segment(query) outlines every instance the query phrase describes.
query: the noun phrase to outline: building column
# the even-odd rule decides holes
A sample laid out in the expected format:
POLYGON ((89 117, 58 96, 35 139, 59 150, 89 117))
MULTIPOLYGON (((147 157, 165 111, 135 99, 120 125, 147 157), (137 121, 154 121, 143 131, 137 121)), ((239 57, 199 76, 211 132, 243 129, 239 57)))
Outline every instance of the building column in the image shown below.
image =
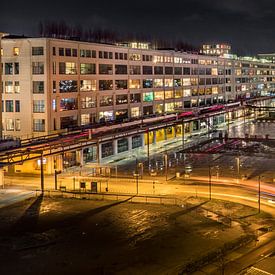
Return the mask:
POLYGON ((97 143, 97 163, 100 164, 101 163, 102 155, 102 147, 100 143, 97 143))
POLYGON ((164 140, 167 140, 167 128, 162 129, 164 130, 164 140))
POLYGON ((145 145, 145 134, 142 134, 140 135, 141 139, 141 146, 144 147, 145 145))
POLYGON ((156 144, 156 131, 153 131, 153 142, 151 143, 156 144))
POLYGON ((0 188, 4 188, 4 170, 2 166, 0 169, 0 188))
POLYGON ((132 149, 132 137, 128 137, 128 151, 131 151, 132 149))
POLYGON ((118 153, 118 145, 117 147, 118 140, 114 140, 113 143, 113 149, 114 155, 117 155, 118 153))
POLYGON ((175 126, 173 127, 174 131, 174 138, 178 137, 177 136, 177 126, 175 126))
POLYGON ((78 164, 79 162, 80 166, 83 166, 84 164, 84 162, 83 149, 81 149, 77 151, 76 154, 76 160, 78 164))

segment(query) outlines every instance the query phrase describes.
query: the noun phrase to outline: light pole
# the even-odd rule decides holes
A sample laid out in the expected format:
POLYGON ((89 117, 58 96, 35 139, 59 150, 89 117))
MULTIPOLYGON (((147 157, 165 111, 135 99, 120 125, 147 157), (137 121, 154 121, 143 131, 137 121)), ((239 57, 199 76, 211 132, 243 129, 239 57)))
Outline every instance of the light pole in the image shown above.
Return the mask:
POLYGON ((167 182, 168 179, 168 156, 166 152, 164 156, 165 168, 165 176, 167 182))
POLYGON ((237 171, 237 180, 239 180, 240 176, 240 158, 239 155, 236 159, 237 171))
POLYGON ((133 175, 134 175, 135 178, 136 176, 136 194, 138 194, 138 188, 139 190, 138 185, 139 170, 138 159, 135 155, 136 161, 136 165, 135 170, 133 175))
POLYGON ((2 81, 3 67, 5 66, 2 66, 2 39, 3 37, 9 35, 6 33, 0 32, 0 138, 1 140, 3 136, 2 121, 2 107, 3 109, 2 102, 2 98, 3 88, 2 81))
POLYGON ((213 199, 212 198, 212 186, 211 171, 211 167, 209 163, 209 172, 208 170, 209 174, 209 200, 213 199))
POLYGON ((261 175, 259 175, 258 180, 258 213, 260 213, 261 209, 261 175))

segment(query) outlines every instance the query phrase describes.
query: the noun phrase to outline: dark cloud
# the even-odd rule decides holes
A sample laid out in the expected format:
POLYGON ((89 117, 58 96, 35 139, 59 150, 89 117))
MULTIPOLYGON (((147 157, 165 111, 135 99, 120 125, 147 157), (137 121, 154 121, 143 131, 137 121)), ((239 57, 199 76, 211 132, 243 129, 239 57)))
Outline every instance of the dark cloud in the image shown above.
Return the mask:
POLYGON ((273 0, 176 0, 164 2, 151 0, 128 1, 124 0, 108 1, 100 0, 85 0, 77 2, 65 0, 45 1, 29 0, 25 1, 13 0, 11 4, 7 1, 1 3, 0 16, 0 28, 4 31, 16 34, 36 35, 38 22, 48 20, 64 20, 71 24, 81 24, 84 28, 93 26, 107 28, 121 32, 128 32, 142 33, 169 39, 180 39, 199 46, 202 42, 222 41, 230 42, 234 49, 244 54, 275 51, 275 39, 273 35, 275 28, 275 9, 273 0))

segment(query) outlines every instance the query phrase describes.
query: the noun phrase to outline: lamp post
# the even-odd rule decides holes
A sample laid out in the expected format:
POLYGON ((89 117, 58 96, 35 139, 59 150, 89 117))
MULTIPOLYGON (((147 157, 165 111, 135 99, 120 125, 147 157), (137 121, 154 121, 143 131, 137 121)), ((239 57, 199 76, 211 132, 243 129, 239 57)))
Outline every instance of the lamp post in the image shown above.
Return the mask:
POLYGON ((165 168, 165 176, 167 182, 168 179, 168 156, 166 152, 164 156, 165 168))
POLYGON ((134 156, 136 159, 136 165, 135 169, 134 174, 133 174, 136 179, 136 194, 138 194, 139 189, 138 184, 139 170, 138 160, 136 156, 134 156))
POLYGON ((2 102, 2 96, 3 90, 2 79, 3 69, 1 69, 5 66, 2 67, 2 39, 3 37, 9 35, 6 33, 0 32, 0 138, 1 140, 3 136, 2 121, 2 107, 3 109, 2 102))
POLYGON ((212 184, 211 171, 211 167, 209 163, 209 172, 208 170, 209 174, 209 200, 213 199, 212 198, 212 184))
POLYGON ((261 175, 259 175, 258 180, 258 213, 260 213, 261 209, 261 175))

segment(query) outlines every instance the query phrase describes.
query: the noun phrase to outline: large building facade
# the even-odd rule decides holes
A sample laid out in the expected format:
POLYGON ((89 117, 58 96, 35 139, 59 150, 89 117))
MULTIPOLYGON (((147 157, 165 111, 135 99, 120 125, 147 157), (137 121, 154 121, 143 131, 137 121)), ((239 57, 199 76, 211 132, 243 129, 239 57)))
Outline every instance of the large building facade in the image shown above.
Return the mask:
POLYGON ((3 95, 2 99, 3 107, 3 134, 23 138, 38 135, 45 135, 49 133, 70 127, 91 124, 97 122, 116 120, 123 121, 128 119, 174 112, 187 109, 222 103, 259 96, 269 95, 275 91, 275 65, 271 63, 264 63, 259 60, 230 59, 218 57, 167 50, 157 50, 149 49, 148 45, 140 43, 132 43, 122 46, 100 44, 45 38, 24 38, 18 39, 4 38, 1 51, 3 68, 3 95))

